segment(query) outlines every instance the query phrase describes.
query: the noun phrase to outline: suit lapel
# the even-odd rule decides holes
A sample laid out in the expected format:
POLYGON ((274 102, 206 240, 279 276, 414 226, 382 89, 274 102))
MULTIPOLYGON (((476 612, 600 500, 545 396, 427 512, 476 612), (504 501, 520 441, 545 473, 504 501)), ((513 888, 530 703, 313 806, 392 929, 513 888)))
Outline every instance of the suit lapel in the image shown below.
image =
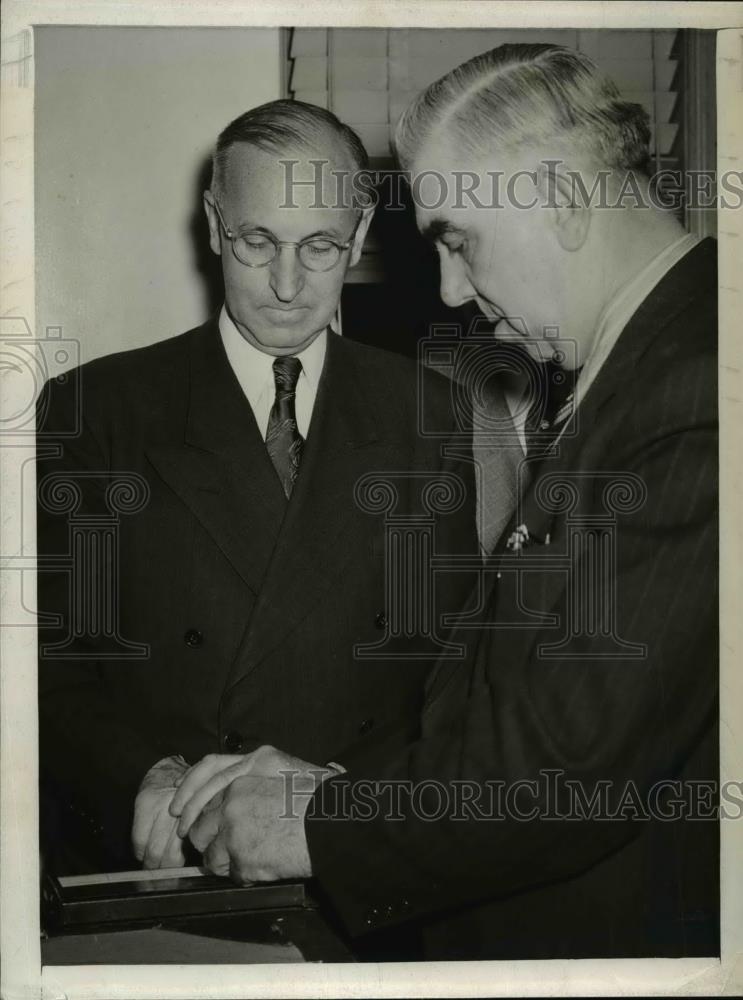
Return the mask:
POLYGON ((240 575, 255 593, 259 593, 283 519, 286 502, 251 409, 228 362, 216 322, 212 321, 194 332, 190 347, 189 393, 183 444, 150 447, 146 454, 160 475, 196 516, 240 575))
POLYGON ((375 465, 374 455, 379 435, 374 419, 374 400, 369 398, 367 381, 359 371, 351 344, 330 333, 324 367, 298 475, 272 560, 242 648, 236 660, 229 684, 237 682, 279 644, 307 615, 328 588, 339 585, 339 577, 353 550, 347 541, 368 524, 368 517, 354 503, 354 487, 358 479, 375 465))
MULTIPOLYGON (((448 714, 453 693, 452 684, 458 677, 460 694, 465 697, 469 686, 469 667, 473 651, 486 633, 486 625, 478 626, 478 622, 486 623, 498 619, 500 601, 495 595, 496 587, 516 586, 515 574, 503 567, 499 560, 503 557, 511 558, 515 553, 507 547, 507 540, 518 525, 527 524, 531 537, 543 541, 553 532, 554 518, 538 503, 535 490, 536 478, 530 474, 528 461, 524 460, 519 474, 526 479, 523 495, 518 498, 516 508, 512 512, 495 547, 488 566, 470 595, 462 611, 462 624, 455 626, 449 638, 449 642, 465 645, 471 655, 464 661, 440 659, 428 678, 425 713, 427 725, 435 726, 439 713, 448 714), (449 696, 443 702, 440 697, 445 690, 449 696)), ((564 583, 557 574, 548 574, 544 576, 556 597, 564 583)), ((558 472, 566 466, 563 457, 552 459, 553 469, 541 467, 542 472, 558 472)), ((522 625, 519 630, 521 636, 533 635, 534 629, 522 625)), ((544 546, 540 545, 538 551, 544 553, 544 546)))
MULTIPOLYGON (((689 253, 665 276, 632 316, 578 408, 571 418, 557 444, 555 454, 540 464, 540 468, 532 476, 526 459, 521 468, 526 483, 520 499, 495 548, 495 554, 509 554, 505 543, 518 525, 525 524, 532 536, 544 542, 548 534, 554 536, 554 524, 558 516, 545 509, 542 499, 545 489, 544 477, 554 475, 556 485, 564 474, 580 467, 580 453, 588 436, 600 433, 606 407, 619 398, 627 384, 635 377, 635 372, 653 338, 663 336, 662 328, 716 282, 716 243, 706 239, 689 253)), ((449 715, 449 699, 440 699, 444 691, 451 693, 453 679, 458 676, 464 680, 463 664, 442 660, 436 665, 427 685, 426 717, 429 725, 435 725, 440 714, 449 715)), ((540 575, 540 607, 546 609, 553 607, 566 586, 567 574, 549 570, 540 575)), ((489 609, 483 619, 498 618, 500 601, 494 593, 497 581, 494 571, 489 577, 485 594, 478 602, 478 594, 472 594, 464 611, 474 613, 478 607, 489 609)), ((508 629, 506 654, 511 658, 524 654, 534 640, 535 628, 508 629)), ((450 639, 455 642, 472 642, 473 631, 458 629, 450 639)), ((528 552, 540 555, 543 548, 538 541, 528 552)), ((459 689, 465 697, 469 683, 460 685, 459 689)), ((671 355, 675 346, 668 343, 667 349, 671 355)), ((525 569, 530 555, 524 553, 525 569)))

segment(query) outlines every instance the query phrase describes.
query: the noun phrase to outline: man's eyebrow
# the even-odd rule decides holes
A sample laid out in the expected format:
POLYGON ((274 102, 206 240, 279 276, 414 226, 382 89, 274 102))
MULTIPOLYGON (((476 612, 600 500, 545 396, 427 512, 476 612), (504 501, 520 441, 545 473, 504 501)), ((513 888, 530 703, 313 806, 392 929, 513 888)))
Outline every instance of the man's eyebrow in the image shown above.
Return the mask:
POLYGON ((448 234, 465 235, 464 230, 456 226, 444 219, 436 218, 422 230, 422 236, 429 241, 434 241, 444 235, 448 234))
POLYGON ((302 239, 305 240, 321 237, 329 237, 338 239, 343 238, 345 234, 335 227, 331 227, 326 229, 320 230, 303 237, 302 239))
MULTIPOLYGON (((310 239, 314 239, 323 237, 335 239, 341 239, 346 237, 339 229, 333 227, 317 231, 301 237, 297 242, 303 242, 310 239)), ((267 227, 251 224, 247 222, 238 226, 237 231, 239 234, 250 233, 259 233, 267 235, 275 239, 279 238, 267 227)))

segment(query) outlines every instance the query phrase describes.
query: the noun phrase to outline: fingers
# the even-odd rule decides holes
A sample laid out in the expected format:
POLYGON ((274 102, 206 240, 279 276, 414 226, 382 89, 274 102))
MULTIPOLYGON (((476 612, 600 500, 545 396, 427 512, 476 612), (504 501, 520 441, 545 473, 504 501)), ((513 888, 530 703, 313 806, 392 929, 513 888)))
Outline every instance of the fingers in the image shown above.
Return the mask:
POLYGON ((147 772, 140 787, 141 789, 152 788, 150 789, 172 788, 178 779, 189 770, 189 765, 181 755, 164 758, 155 763, 147 772))
MULTIPOLYGON (((224 876, 229 876, 236 884, 244 886, 253 884, 254 879, 250 877, 251 873, 250 866, 243 863, 232 857, 226 847, 224 835, 220 832, 207 847, 203 855, 203 865, 215 875, 224 876)), ((275 880, 270 876, 265 880, 270 881, 275 880)))
POLYGON ((231 867, 229 855, 224 845, 222 837, 217 836, 209 845, 206 849, 203 856, 203 863, 213 874, 221 876, 226 876, 231 874, 231 867))
POLYGON ((144 852, 143 865, 145 869, 156 869, 163 866, 162 860, 171 836, 176 826, 176 822, 169 814, 164 806, 155 819, 149 839, 144 852))
POLYGON ((216 808, 205 810, 192 826, 189 832, 189 838, 194 847, 203 854, 216 838, 220 830, 222 809, 216 808))
POLYGON ((187 802, 198 790, 216 774, 244 759, 244 755, 228 755, 210 754, 188 770, 180 783, 170 806, 170 812, 173 817, 180 816, 187 802))
POLYGON ((245 773, 245 766, 242 761, 216 774, 197 790, 188 801, 182 811, 178 825, 179 836, 185 837, 193 824, 209 802, 222 792, 235 778, 245 773))
POLYGON ((231 879, 237 884, 243 886, 253 885, 255 881, 273 881, 276 879, 270 876, 263 879, 258 871, 255 878, 248 876, 253 874, 252 870, 243 863, 240 863, 233 859, 229 864, 229 869, 228 873, 231 879))
POLYGON ((221 808, 224 801, 224 792, 222 791, 214 795, 212 799, 204 806, 203 813, 221 808))
POLYGON ((135 801, 135 810, 131 836, 133 851, 138 861, 142 862, 156 817, 156 797, 147 793, 140 793, 135 801))
POLYGON ((171 868, 182 867, 185 863, 185 857, 183 847, 183 839, 178 836, 177 829, 173 820, 174 825, 166 846, 161 858, 159 868, 171 868))

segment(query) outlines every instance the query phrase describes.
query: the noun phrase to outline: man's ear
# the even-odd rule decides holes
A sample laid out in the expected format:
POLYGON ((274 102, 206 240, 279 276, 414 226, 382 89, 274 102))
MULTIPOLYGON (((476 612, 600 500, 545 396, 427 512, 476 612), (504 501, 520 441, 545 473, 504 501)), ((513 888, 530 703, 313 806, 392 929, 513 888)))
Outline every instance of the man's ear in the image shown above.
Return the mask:
POLYGON ((575 171, 570 171, 565 164, 549 161, 540 163, 537 172, 537 186, 543 199, 542 204, 543 209, 551 214, 556 236, 561 247, 569 251, 579 250, 584 244, 588 235, 591 219, 591 206, 584 204, 578 196, 575 171))
POLYGON ((356 231, 351 251, 349 262, 349 267, 355 266, 358 262, 361 256, 363 246, 374 212, 374 205, 362 210, 362 216, 356 231))
POLYGON ((203 203, 209 227, 210 241, 210 246, 215 254, 221 255, 221 229, 219 220, 214 203, 214 196, 210 190, 205 190, 203 196, 203 203))

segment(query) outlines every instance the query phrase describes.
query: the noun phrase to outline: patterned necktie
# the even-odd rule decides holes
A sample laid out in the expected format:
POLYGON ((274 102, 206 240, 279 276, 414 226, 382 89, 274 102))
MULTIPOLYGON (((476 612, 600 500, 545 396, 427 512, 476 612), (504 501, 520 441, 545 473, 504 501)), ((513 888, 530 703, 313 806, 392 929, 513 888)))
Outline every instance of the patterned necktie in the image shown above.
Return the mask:
POLYGON ((478 471, 477 478, 477 492, 480 544, 485 555, 491 553, 504 528, 509 522, 517 503, 519 465, 523 455, 518 441, 509 441, 503 429, 511 427, 511 417, 504 399, 494 380, 486 378, 481 385, 478 399, 473 399, 473 455, 478 471))
POLYGON ((303 366, 297 357, 277 357, 273 363, 274 378, 276 391, 275 401, 270 414, 266 438, 266 446, 287 498, 289 498, 297 477, 304 440, 299 432, 296 419, 295 407, 296 385, 303 366))
POLYGON ((526 453, 530 459, 544 457, 549 450, 567 419, 572 415, 574 388, 582 368, 571 371, 565 370, 552 361, 539 365, 539 385, 528 413, 525 425, 526 453))

